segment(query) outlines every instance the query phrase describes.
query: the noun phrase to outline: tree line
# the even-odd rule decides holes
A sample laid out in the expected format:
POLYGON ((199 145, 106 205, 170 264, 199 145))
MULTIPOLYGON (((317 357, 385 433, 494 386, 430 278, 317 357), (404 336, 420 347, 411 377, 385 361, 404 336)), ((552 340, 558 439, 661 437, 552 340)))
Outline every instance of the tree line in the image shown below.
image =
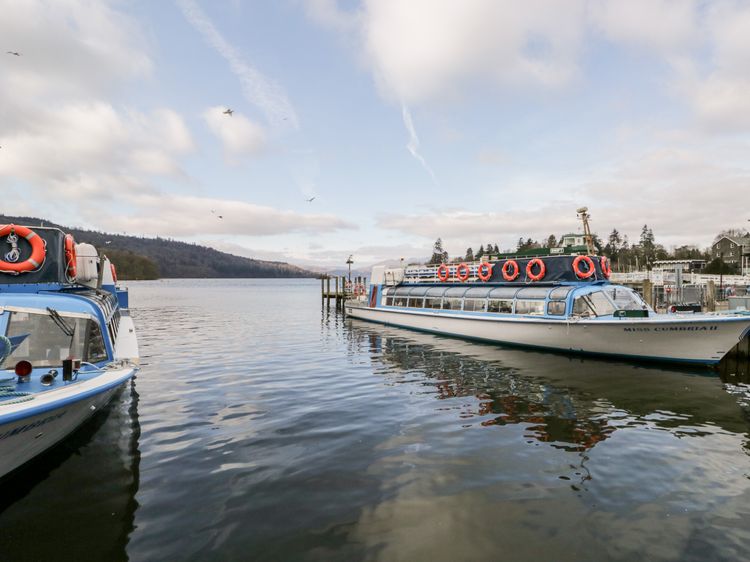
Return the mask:
MULTIPOLYGON (((670 251, 657 241, 651 228, 644 224, 637 242, 632 243, 627 234, 622 234, 615 227, 604 241, 596 234, 592 234, 592 241, 597 253, 609 257, 614 270, 623 271, 651 268, 655 261, 672 259, 693 260, 705 260, 707 265, 704 271, 708 273, 737 273, 736 264, 728 264, 719 258, 712 258, 710 248, 699 250, 696 246, 686 245, 676 247, 670 251)), ((540 242, 531 238, 520 238, 513 249, 506 249, 501 252, 497 243, 482 244, 476 252, 469 246, 463 256, 456 256, 451 259, 440 237, 435 242, 429 264, 454 263, 487 259, 501 255, 530 250, 558 247, 563 238, 551 234, 540 242)), ((740 229, 731 229, 720 232, 716 237, 714 243, 724 236, 741 238, 749 235, 747 231, 740 229)))

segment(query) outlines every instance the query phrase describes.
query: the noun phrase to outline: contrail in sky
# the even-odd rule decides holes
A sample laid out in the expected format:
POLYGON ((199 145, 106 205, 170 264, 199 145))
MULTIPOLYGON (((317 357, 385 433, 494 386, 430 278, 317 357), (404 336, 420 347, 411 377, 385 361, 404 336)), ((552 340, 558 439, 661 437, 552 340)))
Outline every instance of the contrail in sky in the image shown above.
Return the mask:
POLYGON ((431 168, 423 157, 418 151, 420 144, 416 131, 414 127, 410 111, 406 105, 402 103, 402 115, 404 123, 410 137, 409 141, 406 147, 414 158, 418 160, 425 170, 429 173, 433 180, 433 182, 437 184, 436 176, 431 168))
POLYGON ((284 125, 298 128, 298 122, 296 114, 283 89, 277 84, 264 76, 256 69, 245 62, 235 48, 226 41, 200 7, 192 0, 177 0, 177 4, 190 24, 200 33, 209 45, 228 61, 231 71, 240 81, 245 98, 263 112, 269 123, 275 126, 280 126, 284 125))

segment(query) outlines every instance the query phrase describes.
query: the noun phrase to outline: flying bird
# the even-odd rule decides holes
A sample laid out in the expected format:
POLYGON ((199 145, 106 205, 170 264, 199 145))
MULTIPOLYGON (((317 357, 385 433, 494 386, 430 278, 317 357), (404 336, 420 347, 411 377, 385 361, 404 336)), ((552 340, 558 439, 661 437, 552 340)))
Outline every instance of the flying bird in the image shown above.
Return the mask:
POLYGON ((230 108, 229 108, 225 110, 224 109, 223 114, 226 114, 230 116, 232 115, 234 111, 230 108))
POLYGON ((316 197, 314 196, 305 200, 308 202, 308 203, 313 201, 316 197))
POLYGON ((8 51, 5 53, 16 56, 21 56, 20 52, 12 51, 8 51))

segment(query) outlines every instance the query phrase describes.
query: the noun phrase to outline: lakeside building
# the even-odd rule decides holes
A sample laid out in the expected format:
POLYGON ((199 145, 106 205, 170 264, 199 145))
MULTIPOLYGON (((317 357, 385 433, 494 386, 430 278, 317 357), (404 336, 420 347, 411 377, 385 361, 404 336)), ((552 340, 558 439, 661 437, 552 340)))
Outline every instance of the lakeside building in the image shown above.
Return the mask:
POLYGON ((712 258, 718 258, 722 257, 724 263, 735 266, 741 274, 750 274, 750 236, 740 237, 735 237, 723 236, 713 244, 711 250, 712 258))
POLYGON ((700 259, 673 259, 669 260, 655 260, 652 264, 654 270, 667 271, 671 272, 680 271, 687 273, 702 273, 707 264, 706 260, 700 259))

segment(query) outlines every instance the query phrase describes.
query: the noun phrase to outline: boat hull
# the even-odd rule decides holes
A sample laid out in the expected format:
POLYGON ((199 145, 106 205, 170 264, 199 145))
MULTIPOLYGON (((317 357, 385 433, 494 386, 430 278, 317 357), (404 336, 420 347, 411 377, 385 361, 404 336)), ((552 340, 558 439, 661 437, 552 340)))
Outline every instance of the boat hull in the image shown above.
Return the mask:
POLYGON ((505 344, 575 353, 623 357, 631 359, 706 364, 716 364, 750 330, 750 317, 731 318, 713 317, 681 317, 671 316, 663 318, 627 318, 611 320, 556 320, 528 317, 499 318, 430 312, 375 308, 346 304, 346 313, 350 317, 428 332, 505 344))
POLYGON ((137 371, 131 367, 96 376, 94 379, 47 392, 31 401, 4 405, 0 411, 0 477, 7 475, 62 440, 89 419, 92 415, 106 406, 117 392, 137 371))

